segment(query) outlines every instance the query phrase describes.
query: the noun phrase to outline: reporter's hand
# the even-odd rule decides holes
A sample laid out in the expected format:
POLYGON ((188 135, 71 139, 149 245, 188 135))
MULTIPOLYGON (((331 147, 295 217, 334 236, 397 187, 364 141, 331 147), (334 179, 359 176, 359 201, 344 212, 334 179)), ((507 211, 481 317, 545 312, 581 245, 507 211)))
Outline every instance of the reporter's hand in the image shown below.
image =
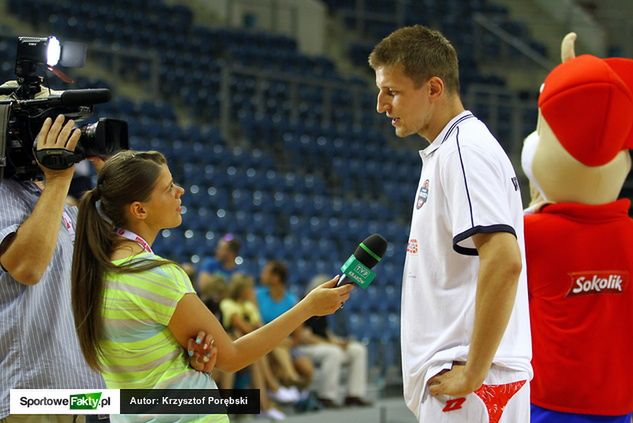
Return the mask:
POLYGON ((311 316, 322 316, 334 313, 341 308, 348 298, 354 286, 353 284, 348 284, 338 287, 336 285, 340 277, 336 277, 326 282, 312 290, 308 294, 302 301, 305 301, 311 316))
POLYGON ((214 340, 211 334, 205 335, 205 331, 200 331, 195 340, 191 337, 188 341, 188 347, 187 347, 190 366, 195 370, 207 373, 211 373, 215 366, 217 359, 217 349, 214 344, 214 340))
MULTIPOLYGON (((71 119, 64 124, 65 117, 59 114, 53 123, 52 118, 46 118, 36 139, 36 150, 51 149, 51 148, 60 149, 65 149, 73 152, 81 135, 80 129, 74 128, 74 121, 71 119)), ((67 169, 59 170, 53 170, 39 164, 44 174, 45 179, 47 183, 58 179, 67 181, 71 181, 74 171, 74 166, 67 169)))

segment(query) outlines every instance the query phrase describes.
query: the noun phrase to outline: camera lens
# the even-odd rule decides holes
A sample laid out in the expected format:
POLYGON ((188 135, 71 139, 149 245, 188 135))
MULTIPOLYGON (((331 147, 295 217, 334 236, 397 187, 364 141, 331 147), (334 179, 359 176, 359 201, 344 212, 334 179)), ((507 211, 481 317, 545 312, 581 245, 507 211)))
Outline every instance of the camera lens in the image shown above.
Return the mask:
POLYGON ((96 122, 85 126, 81 128, 81 137, 78 144, 78 148, 84 157, 93 156, 110 156, 123 149, 129 149, 128 138, 127 123, 121 120, 106 118, 102 118, 96 122))

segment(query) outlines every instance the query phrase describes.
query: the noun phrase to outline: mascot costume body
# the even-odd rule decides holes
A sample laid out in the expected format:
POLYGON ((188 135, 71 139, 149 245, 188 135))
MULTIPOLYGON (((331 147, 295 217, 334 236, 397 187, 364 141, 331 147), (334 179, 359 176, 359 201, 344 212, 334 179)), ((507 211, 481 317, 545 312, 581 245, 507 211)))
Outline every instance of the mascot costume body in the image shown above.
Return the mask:
POLYGON ((605 422, 630 423, 633 407, 633 220, 629 217, 630 199, 617 199, 632 165, 629 149, 633 149, 633 59, 602 59, 588 55, 574 57, 573 48, 575 34, 569 34, 563 42, 563 62, 546 77, 540 96, 537 131, 525 140, 522 163, 536 196, 525 218, 526 249, 533 346, 533 364, 535 375, 531 385, 533 423, 558 422, 572 423, 605 422))

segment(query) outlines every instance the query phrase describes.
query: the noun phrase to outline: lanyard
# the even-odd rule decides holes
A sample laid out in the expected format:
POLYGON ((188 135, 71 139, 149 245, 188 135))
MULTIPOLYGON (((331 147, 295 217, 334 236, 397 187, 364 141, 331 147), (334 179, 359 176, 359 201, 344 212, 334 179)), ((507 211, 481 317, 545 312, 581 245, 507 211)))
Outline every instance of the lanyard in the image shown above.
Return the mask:
POLYGON ((115 233, 120 236, 127 239, 135 242, 146 252, 153 254, 153 252, 149 244, 140 236, 126 229, 120 228, 115 228, 115 233))

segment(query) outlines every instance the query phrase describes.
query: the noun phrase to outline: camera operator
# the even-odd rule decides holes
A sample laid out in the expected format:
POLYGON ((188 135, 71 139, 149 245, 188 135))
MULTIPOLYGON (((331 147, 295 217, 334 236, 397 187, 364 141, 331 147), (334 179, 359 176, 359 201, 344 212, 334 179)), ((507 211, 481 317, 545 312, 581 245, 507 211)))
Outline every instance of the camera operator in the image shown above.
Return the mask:
MULTIPOLYGON (((0 263, 3 267, 0 271, 0 423, 27 422, 62 422, 85 421, 83 416, 26 416, 9 416, 9 389, 99 389, 104 387, 102 378, 86 365, 77 341, 71 307, 70 277, 76 216, 76 209, 64 206, 74 169, 52 170, 40 165, 45 178, 43 182, 22 181, 14 178, 0 178, 0 263)), ((80 131, 74 128, 73 120, 64 123, 64 116, 60 115, 54 120, 46 119, 37 137, 35 149, 56 148, 73 151, 80 137, 80 131)))

